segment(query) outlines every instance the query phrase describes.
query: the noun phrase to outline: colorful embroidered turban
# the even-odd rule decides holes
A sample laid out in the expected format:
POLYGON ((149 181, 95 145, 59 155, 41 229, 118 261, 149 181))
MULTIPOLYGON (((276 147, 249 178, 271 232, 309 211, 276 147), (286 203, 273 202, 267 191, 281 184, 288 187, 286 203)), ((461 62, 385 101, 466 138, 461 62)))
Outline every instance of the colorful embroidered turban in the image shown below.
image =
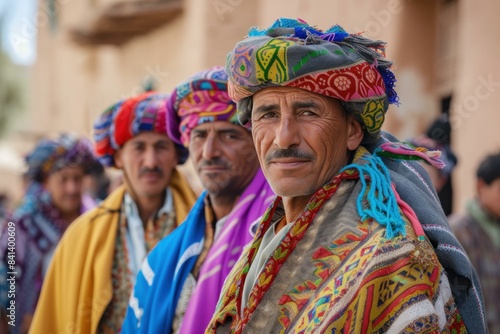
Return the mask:
POLYGON ((232 99, 238 103, 238 114, 241 124, 249 123, 251 112, 251 96, 260 90, 268 87, 281 86, 300 88, 319 94, 341 100, 346 110, 351 113, 363 124, 365 131, 365 141, 372 141, 378 137, 389 103, 398 103, 398 98, 394 88, 395 78, 390 69, 392 63, 384 58, 385 43, 381 41, 373 41, 358 35, 349 34, 341 27, 337 25, 325 31, 312 27, 302 20, 282 18, 277 20, 269 29, 260 30, 256 28, 250 29, 248 36, 237 44, 233 51, 228 54, 226 65, 228 76, 228 91, 232 99))
MULTIPOLYGON (((95 150, 102 164, 106 166, 114 166, 114 154, 119 149, 130 139, 142 132, 154 132, 162 134, 166 134, 166 112, 165 105, 168 95, 149 92, 130 98, 118 102, 104 111, 102 115, 97 119, 94 125, 94 139, 96 143, 95 150)), ((186 160, 188 153, 186 149, 180 145, 176 145, 179 157, 179 163, 183 163, 186 160)))
POLYGON ((26 156, 26 162, 28 166, 28 170, 25 175, 30 181, 42 183, 48 175, 61 169, 66 167, 81 166, 87 174, 98 162, 92 151, 92 145, 89 139, 83 138, 79 139, 69 134, 62 134, 56 139, 42 139, 37 145, 31 153, 26 156))
POLYGON ((190 134, 193 128, 203 123, 217 121, 227 121, 235 124, 239 124, 236 113, 236 104, 232 101, 227 92, 227 75, 222 67, 217 66, 210 69, 197 73, 176 87, 172 93, 167 103, 168 117, 167 131, 176 142, 187 147, 189 143, 190 134))

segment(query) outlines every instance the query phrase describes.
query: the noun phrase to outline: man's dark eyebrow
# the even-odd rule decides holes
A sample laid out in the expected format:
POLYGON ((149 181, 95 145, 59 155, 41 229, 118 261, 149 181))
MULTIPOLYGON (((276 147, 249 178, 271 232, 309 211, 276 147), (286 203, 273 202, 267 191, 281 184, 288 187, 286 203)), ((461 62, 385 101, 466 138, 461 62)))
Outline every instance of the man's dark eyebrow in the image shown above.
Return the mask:
POLYGON ((261 113, 269 112, 270 111, 274 111, 280 108, 279 107, 277 104, 265 104, 260 106, 259 106, 256 108, 255 108, 254 112, 261 113))
POLYGON ((228 128, 226 129, 221 129, 217 130, 217 133, 220 134, 228 134, 239 135, 240 132, 235 129, 228 128))
POLYGON ((319 107, 319 106, 316 102, 312 101, 298 101, 293 103, 293 108, 296 109, 305 109, 310 108, 315 109, 319 107))
POLYGON ((160 139, 154 142, 154 145, 156 145, 169 144, 170 142, 170 140, 165 138, 161 138, 163 139, 160 139))
POLYGON ((191 134, 198 134, 196 135, 202 134, 206 134, 207 132, 206 130, 200 129, 193 129, 191 132, 191 134))
MULTIPOLYGON (((313 101, 298 101, 293 103, 293 108, 296 109, 300 109, 309 108, 314 109, 319 108, 319 104, 313 101)), ((279 109, 279 105, 275 104, 266 104, 260 106, 256 108, 254 112, 259 113, 263 113, 271 111, 274 111, 279 109)))
POLYGON ((131 143, 136 146, 141 145, 145 145, 145 142, 142 140, 138 140, 136 139, 131 142, 131 143))

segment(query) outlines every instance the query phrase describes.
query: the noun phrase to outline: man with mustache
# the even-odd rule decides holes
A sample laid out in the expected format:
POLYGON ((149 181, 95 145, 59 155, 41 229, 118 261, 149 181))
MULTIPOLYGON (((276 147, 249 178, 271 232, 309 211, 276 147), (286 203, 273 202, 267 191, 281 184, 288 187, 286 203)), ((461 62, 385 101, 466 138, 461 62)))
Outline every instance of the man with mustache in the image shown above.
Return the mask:
POLYGON ((54 139, 46 138, 39 141, 34 149, 26 158, 28 169, 25 174, 26 190, 22 201, 0 233, 0 313, 10 309, 6 314, 15 318, 8 317, 10 333, 27 333, 47 270, 55 248, 64 232, 79 215, 95 207, 95 203, 89 195, 83 193, 83 179, 93 166, 99 163, 93 153, 90 141, 85 138, 80 138, 67 134, 62 134, 54 139))
POLYGON ((261 220, 252 244, 246 248, 226 280, 217 309, 207 330, 211 333, 418 333, 458 332, 486 333, 481 292, 476 275, 463 250, 451 232, 428 177, 418 163, 404 160, 421 159, 438 167, 443 166, 434 153, 397 142, 381 129, 389 103, 398 103, 391 64, 384 56, 385 42, 367 39, 358 34, 349 34, 338 25, 323 31, 300 20, 281 18, 267 29, 251 28, 248 37, 238 43, 227 57, 228 90, 232 99, 237 102, 240 122, 251 126, 254 142, 263 171, 277 197, 261 220))
POLYGON ((196 74, 177 86, 168 102, 169 132, 174 140, 189 148, 189 154, 202 183, 206 190, 200 197, 181 227, 162 240, 146 259, 138 276, 130 301, 123 329, 123 333, 203 333, 214 311, 224 280, 241 253, 243 248, 252 238, 250 231, 253 223, 262 215, 274 196, 260 169, 250 131, 239 124, 236 115, 236 106, 227 94, 227 76, 220 66, 196 74))
POLYGON ((113 192, 95 209, 80 217, 65 234, 55 254, 44 284, 31 329, 33 333, 59 333, 63 332, 96 333, 119 333, 121 328, 131 290, 146 254, 165 236, 181 224, 195 201, 195 197, 187 182, 176 169, 176 165, 185 161, 187 156, 185 148, 174 143, 166 133, 166 119, 165 104, 168 96, 149 92, 135 97, 120 101, 106 110, 98 119, 94 125, 97 154, 104 165, 122 169, 124 184, 113 192))

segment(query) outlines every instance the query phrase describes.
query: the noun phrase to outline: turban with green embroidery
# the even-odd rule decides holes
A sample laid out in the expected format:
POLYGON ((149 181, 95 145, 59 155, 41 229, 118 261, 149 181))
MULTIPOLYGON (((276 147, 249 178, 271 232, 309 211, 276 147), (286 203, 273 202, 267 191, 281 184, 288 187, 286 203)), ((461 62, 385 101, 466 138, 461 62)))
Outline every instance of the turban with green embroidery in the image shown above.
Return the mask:
POLYGON ((263 30, 252 28, 246 38, 238 43, 228 55, 226 63, 226 70, 228 74, 228 91, 231 97, 238 105, 238 116, 242 124, 248 124, 251 116, 251 96, 263 88, 281 86, 298 88, 340 100, 346 110, 360 121, 365 131, 364 143, 378 138, 389 103, 398 103, 398 97, 394 89, 395 78, 390 69, 392 63, 384 58, 385 43, 381 41, 374 41, 359 35, 349 34, 341 27, 337 25, 323 31, 309 25, 301 20, 280 18, 270 27, 263 30))

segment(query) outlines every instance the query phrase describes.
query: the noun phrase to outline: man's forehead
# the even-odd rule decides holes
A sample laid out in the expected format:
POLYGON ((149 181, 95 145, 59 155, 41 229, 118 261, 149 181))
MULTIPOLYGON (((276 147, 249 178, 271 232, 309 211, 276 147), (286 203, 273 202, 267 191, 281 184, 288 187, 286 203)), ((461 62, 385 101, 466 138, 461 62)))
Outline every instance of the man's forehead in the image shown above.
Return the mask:
POLYGON ((84 166, 78 165, 69 165, 64 167, 63 167, 54 172, 48 175, 65 176, 81 175, 85 174, 84 166))
POLYGON ((295 108, 321 108, 321 106, 327 107, 327 109, 333 108, 343 110, 342 102, 338 99, 322 95, 302 89, 291 87, 270 87, 257 92, 253 97, 252 112, 259 112, 277 109, 281 103, 285 103, 295 108))
POLYGON ((207 122, 196 126, 192 131, 199 132, 203 132, 214 131, 218 132, 233 131, 242 132, 247 131, 243 126, 234 124, 226 121, 215 121, 211 122, 207 122))
POLYGON ((328 99, 327 97, 307 90, 293 87, 288 87, 281 86, 277 87, 269 87, 261 90, 255 94, 254 93, 253 99, 254 103, 257 101, 263 101, 261 102, 277 100, 284 98, 290 99, 311 100, 323 100, 328 99))
POLYGON ((131 138, 125 145, 128 143, 135 143, 133 144, 142 143, 149 143, 166 142, 170 142, 171 140, 167 135, 167 134, 158 133, 154 132, 142 132, 137 135, 131 138))

